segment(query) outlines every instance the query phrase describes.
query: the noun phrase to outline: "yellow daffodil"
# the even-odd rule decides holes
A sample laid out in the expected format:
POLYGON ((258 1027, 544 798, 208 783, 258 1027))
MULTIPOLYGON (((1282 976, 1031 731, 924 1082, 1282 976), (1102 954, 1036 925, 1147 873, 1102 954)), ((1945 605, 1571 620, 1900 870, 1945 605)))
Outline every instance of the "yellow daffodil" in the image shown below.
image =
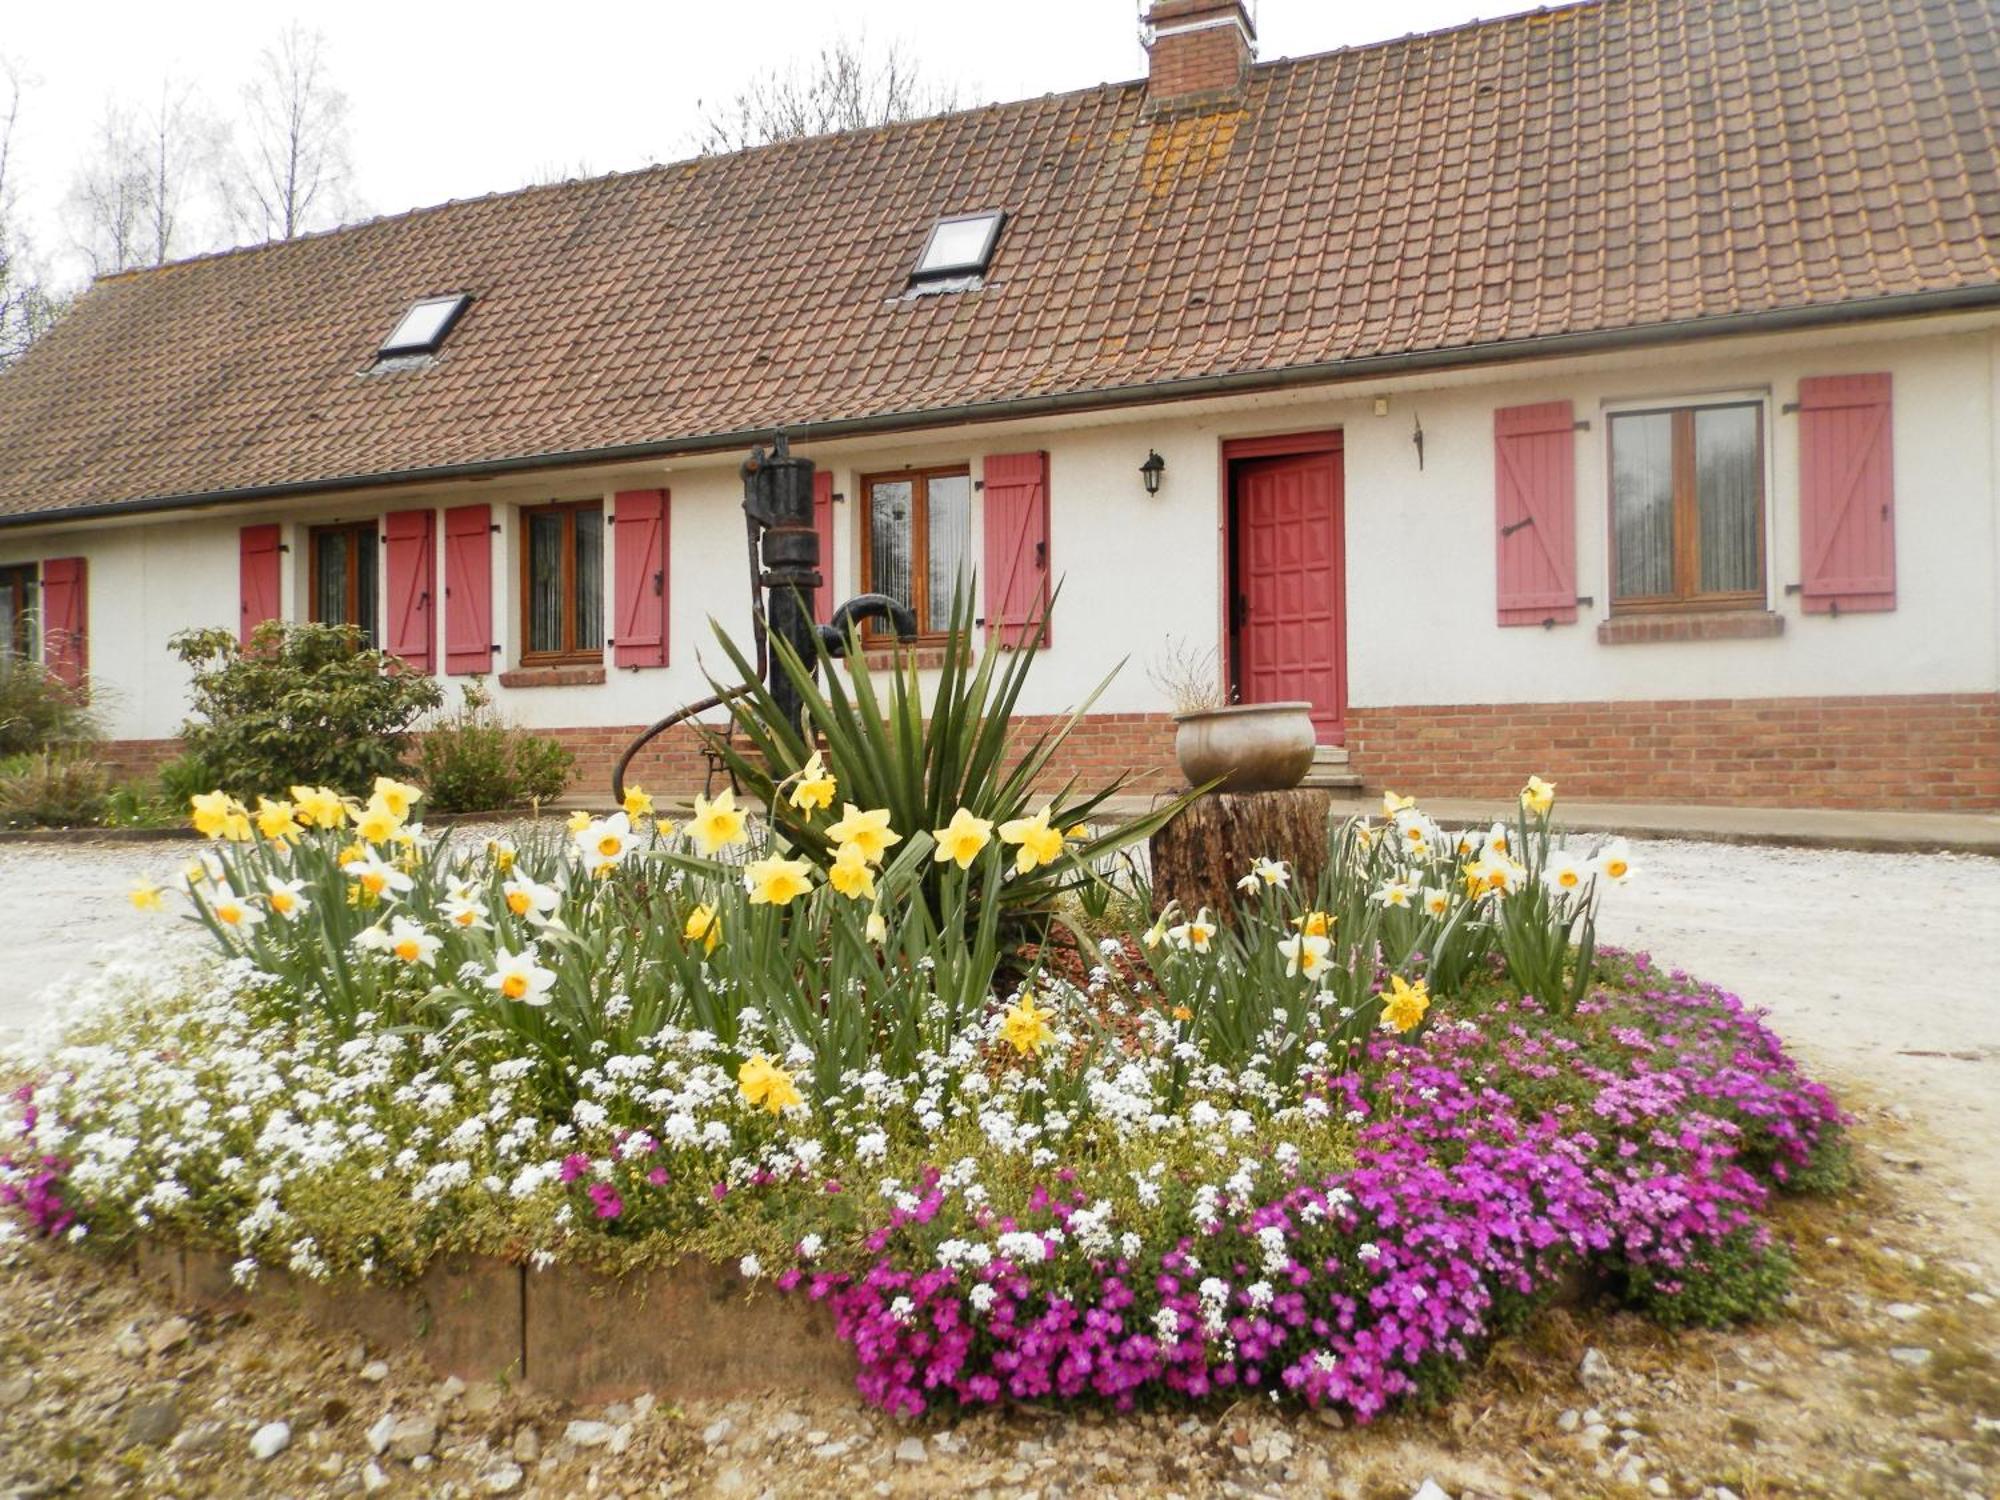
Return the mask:
POLYGON ((804 859, 786 859, 775 855, 748 863, 744 869, 744 880, 751 904, 788 905, 792 900, 811 892, 810 862, 804 859))
POLYGON ((424 793, 415 786, 397 781, 390 777, 378 776, 375 781, 371 803, 378 803, 387 809, 400 821, 405 820, 410 816, 414 803, 422 799, 424 793))
POLYGON ((672 821, 664 817, 659 817, 654 820, 653 827, 653 832, 656 838, 662 841, 671 840, 675 835, 676 827, 672 821))
POLYGON ((244 806, 225 792, 219 791, 195 795, 191 800, 194 826, 206 837, 245 843, 251 836, 250 818, 244 806))
POLYGON ((803 1102, 790 1074, 778 1066, 762 1053, 743 1062, 738 1073, 739 1088, 751 1105, 763 1107, 774 1115, 803 1102))
POLYGON ((587 811, 580 808, 571 813, 566 821, 566 830, 573 835, 582 831, 588 827, 593 820, 591 814, 587 811))
POLYGON ((310 787, 295 785, 290 790, 295 816, 303 825, 323 829, 337 828, 346 820, 348 813, 346 802, 338 792, 324 787, 310 787))
POLYGON ((1415 798, 1400 795, 1385 789, 1382 800, 1383 815, 1388 818, 1394 818, 1397 814, 1415 807, 1415 798))
POLYGON ((622 802, 622 809, 631 820, 652 816, 654 811, 653 799, 642 787, 635 785, 626 789, 622 802))
POLYGON ((337 855, 337 864, 344 869, 358 861, 368 858, 372 852, 365 844, 357 841, 342 848, 337 855))
POLYGON ((936 843, 934 858, 937 862, 954 861, 962 871, 966 869, 991 840, 993 829, 992 821, 975 816, 969 809, 962 806, 955 811, 949 825, 932 833, 936 843))
POLYGON ((875 900, 876 892, 873 870, 859 845, 851 842, 839 846, 835 857, 828 869, 828 881, 836 891, 851 898, 875 900))
POLYGON ((1278 942, 1279 952, 1287 958, 1287 976, 1302 974, 1310 980, 1316 979, 1330 967, 1330 938, 1302 933, 1278 942))
POLYGON ((143 911, 155 911, 163 909, 164 895, 160 887, 149 881, 137 885, 128 893, 133 908, 143 911))
POLYGON ((865 924, 865 936, 869 942, 879 945, 885 944, 888 936, 888 929, 886 921, 878 907, 870 911, 865 924))
POLYGON ((385 803, 376 797, 372 799, 356 820, 356 830, 360 837, 369 843, 378 845, 386 843, 400 830, 403 820, 385 803))
POLYGON ((726 789, 712 802, 700 795, 695 798, 692 818, 686 828, 702 857, 710 857, 720 849, 743 842, 746 837, 746 814, 735 807, 733 790, 726 789))
POLYGON ((717 908, 703 902, 692 909, 685 921, 683 931, 683 939, 689 943, 702 942, 705 952, 712 953, 722 939, 722 926, 717 908))
POLYGON ((1606 843, 1596 856, 1593 862, 1598 873, 1614 884, 1623 885, 1632 874, 1628 845, 1621 839, 1615 839, 1606 843))
POLYGON ((1555 800, 1555 784, 1544 780, 1538 776, 1530 776, 1520 795, 1521 806, 1532 816, 1545 817, 1550 811, 1555 800))
POLYGON ((1001 1038, 1023 1056, 1032 1055, 1053 1039, 1053 1033, 1047 1023, 1056 1012, 1038 1009, 1033 995, 1025 995, 1005 1013, 1000 1030, 1001 1038))
POLYGON ((504 875, 512 870, 518 857, 517 851, 510 841, 498 838, 489 838, 485 845, 486 852, 491 861, 496 872, 504 875))
POLYGON ((902 836, 891 829, 889 809, 861 810, 851 803, 846 803, 840 820, 828 827, 827 836, 837 846, 852 844, 860 847, 863 857, 871 864, 880 865, 888 848, 902 840, 902 836))
POLYGON ((1398 974, 1391 977, 1391 992, 1383 1001, 1382 1024, 1399 1033, 1405 1033, 1414 1029, 1422 1022, 1430 1003, 1426 982, 1420 979, 1413 986, 1398 974))
POLYGON ((275 801, 267 797, 260 797, 255 819, 259 832, 265 839, 276 842, 295 842, 303 831, 296 817, 296 808, 289 802, 275 801))
POLYGON ((1014 819, 1000 825, 999 834, 1004 843, 1018 846, 1015 863, 1017 873, 1027 873, 1060 857, 1063 851, 1063 834, 1050 826, 1051 806, 1045 806, 1032 817, 1014 819))
POLYGON ((830 807, 836 792, 835 778, 824 768, 821 753, 816 750, 808 760, 791 791, 789 800, 794 807, 802 811, 824 810, 830 807))
POLYGON ((1140 940, 1142 947, 1149 951, 1158 947, 1165 939, 1178 909, 1177 903, 1170 901, 1143 935, 1140 940))
POLYGON ((1084 823, 1079 822, 1070 826, 1065 832, 1064 836, 1066 840, 1074 842, 1087 841, 1091 835, 1089 827, 1084 823))
POLYGON ((1291 925, 1300 932, 1308 936, 1327 937, 1336 919, 1324 911, 1310 910, 1291 920, 1291 925))

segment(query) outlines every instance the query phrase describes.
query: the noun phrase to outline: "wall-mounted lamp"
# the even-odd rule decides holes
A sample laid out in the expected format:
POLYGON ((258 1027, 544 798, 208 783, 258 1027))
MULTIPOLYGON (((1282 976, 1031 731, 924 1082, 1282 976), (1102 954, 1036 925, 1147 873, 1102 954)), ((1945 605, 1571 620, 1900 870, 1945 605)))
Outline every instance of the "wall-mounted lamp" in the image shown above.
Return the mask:
POLYGON ((1166 465, 1164 459, 1155 451, 1149 449, 1149 455, 1139 470, 1148 496, 1157 496, 1166 465))

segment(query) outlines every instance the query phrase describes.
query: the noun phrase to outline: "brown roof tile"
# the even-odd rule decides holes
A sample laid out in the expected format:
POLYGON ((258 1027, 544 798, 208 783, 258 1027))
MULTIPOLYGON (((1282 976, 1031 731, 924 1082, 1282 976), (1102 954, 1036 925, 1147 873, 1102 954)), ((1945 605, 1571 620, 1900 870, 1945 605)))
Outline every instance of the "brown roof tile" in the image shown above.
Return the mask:
POLYGON ((1600 0, 1587 4, 1256 68, 1242 110, 1145 122, 1142 84, 1118 85, 441 207, 103 281, 0 382, 0 516, 240 489, 307 487, 359 477, 939 409, 2000 283, 2000 12, 1984 0, 1600 0), (909 298, 906 276, 935 217, 984 206, 1009 212, 992 267, 978 290, 909 298), (476 299, 428 368, 371 374, 374 349, 412 299, 452 289, 476 299))

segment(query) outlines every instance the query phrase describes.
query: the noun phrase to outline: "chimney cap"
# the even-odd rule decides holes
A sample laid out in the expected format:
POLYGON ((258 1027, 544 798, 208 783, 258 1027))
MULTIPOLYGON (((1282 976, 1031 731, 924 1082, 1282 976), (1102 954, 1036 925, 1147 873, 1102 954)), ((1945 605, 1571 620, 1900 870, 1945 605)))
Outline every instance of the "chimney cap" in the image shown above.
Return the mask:
POLYGON ((1148 54, 1147 114, 1151 115, 1241 105, 1255 53, 1255 25, 1245 0, 1154 0, 1145 13, 1145 43, 1148 54))

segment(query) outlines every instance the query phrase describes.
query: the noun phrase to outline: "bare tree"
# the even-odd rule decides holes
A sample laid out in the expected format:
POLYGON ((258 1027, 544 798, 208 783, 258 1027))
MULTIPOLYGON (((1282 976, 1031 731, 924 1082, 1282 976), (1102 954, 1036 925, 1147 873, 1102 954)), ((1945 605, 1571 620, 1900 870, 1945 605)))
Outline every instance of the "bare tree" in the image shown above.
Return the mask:
POLYGON ((144 262, 147 175, 145 145, 131 113, 114 101, 106 101, 90 156, 76 172, 62 210, 71 240, 90 263, 92 275, 112 274, 144 262))
POLYGON ((722 154, 775 141, 859 129, 946 112, 958 106, 958 90, 953 82, 923 79, 915 62, 893 43, 872 58, 865 37, 840 36, 821 49, 808 65, 795 62, 781 72, 761 74, 726 104, 706 110, 693 144, 702 155, 722 154))
POLYGON ((191 249, 190 203, 212 183, 220 145, 220 128, 198 107, 192 86, 165 79, 151 109, 137 114, 111 100, 105 105, 95 149, 75 175, 64 209, 72 239, 100 276, 138 265, 157 265, 191 249))
POLYGON ((21 226, 16 195, 13 152, 15 127, 18 121, 25 84, 20 71, 8 60, 0 57, 0 367, 17 357, 58 318, 68 302, 51 291, 47 282, 32 269, 29 244, 21 226))
POLYGON ((348 210, 351 173, 347 124, 348 99, 331 81, 323 34, 294 23, 260 54, 257 72, 244 91, 246 141, 235 157, 226 185, 230 209, 242 230, 267 239, 287 239, 336 221, 348 210))

